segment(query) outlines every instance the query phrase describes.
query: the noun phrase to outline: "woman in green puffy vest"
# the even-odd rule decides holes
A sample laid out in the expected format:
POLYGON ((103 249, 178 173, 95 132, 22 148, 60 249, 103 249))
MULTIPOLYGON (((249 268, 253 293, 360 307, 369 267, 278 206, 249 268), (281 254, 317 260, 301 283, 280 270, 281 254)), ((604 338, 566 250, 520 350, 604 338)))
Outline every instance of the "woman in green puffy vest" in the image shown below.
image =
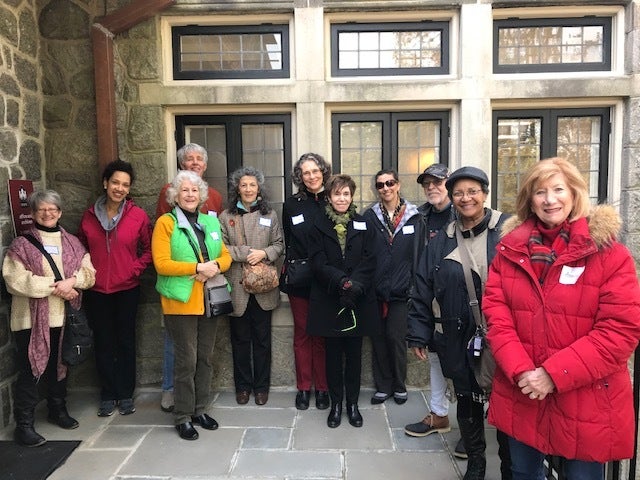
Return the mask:
POLYGON ((175 407, 174 412, 176 428, 181 438, 194 441, 198 436, 194 423, 205 429, 215 430, 219 424, 205 412, 210 400, 210 390, 212 378, 212 358, 216 332, 216 319, 205 317, 204 296, 204 283, 209 279, 229 269, 232 259, 223 241, 217 217, 199 212, 199 207, 206 201, 208 186, 198 175, 190 171, 179 171, 167 191, 167 200, 173 209, 158 219, 152 235, 152 257, 158 276, 156 288, 160 294, 165 326, 173 339, 175 351, 174 380, 175 407))

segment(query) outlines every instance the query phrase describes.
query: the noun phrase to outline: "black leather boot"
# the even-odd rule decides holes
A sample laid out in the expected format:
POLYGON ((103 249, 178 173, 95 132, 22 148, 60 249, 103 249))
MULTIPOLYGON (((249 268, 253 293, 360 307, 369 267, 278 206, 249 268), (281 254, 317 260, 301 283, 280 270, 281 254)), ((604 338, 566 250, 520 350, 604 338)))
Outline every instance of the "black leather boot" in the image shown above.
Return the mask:
POLYGON ((64 399, 56 398, 49 398, 47 402, 49 411, 47 419, 51 423, 68 430, 78 428, 79 424, 78 421, 69 415, 66 407, 66 403, 64 399))
POLYGON ((15 411, 14 414, 16 421, 16 427, 14 433, 14 439, 16 443, 28 447, 37 447, 46 443, 46 439, 37 433, 34 429, 34 410, 22 410, 20 411, 15 411))
POLYGON ((361 427, 363 424, 363 419, 358 409, 358 404, 347 404, 347 414, 350 424, 355 427, 361 427))
POLYGON ((467 470, 462 480, 484 480, 486 468, 486 458, 485 454, 486 444, 484 430, 483 419, 472 418, 459 419, 459 426, 461 431, 464 444, 468 455, 467 470))
POLYGON ((484 480, 486 469, 486 458, 485 453, 486 447, 486 443, 484 427, 484 411, 482 403, 472 401, 471 397, 463 396, 458 396, 458 422, 462 437, 468 457, 467 470, 462 480, 484 480))
POLYGON ((335 428, 339 426, 341 422, 342 408, 342 403, 336 403, 332 403, 330 411, 327 420, 327 424, 329 428, 335 428))

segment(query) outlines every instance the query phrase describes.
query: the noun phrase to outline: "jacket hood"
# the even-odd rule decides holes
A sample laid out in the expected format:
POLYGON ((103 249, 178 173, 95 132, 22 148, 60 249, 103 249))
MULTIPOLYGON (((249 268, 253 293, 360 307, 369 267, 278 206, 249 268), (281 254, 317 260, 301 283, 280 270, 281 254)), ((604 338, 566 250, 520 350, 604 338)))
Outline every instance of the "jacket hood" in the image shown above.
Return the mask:
MULTIPOLYGON (((621 228, 622 222, 620 217, 614 208, 610 205, 605 204, 592 207, 587 218, 589 228, 589 232, 597 247, 600 248, 609 244, 617 239, 621 228)), ((501 237, 505 236, 524 223, 519 217, 513 216, 506 220, 503 225, 501 231, 501 237)))

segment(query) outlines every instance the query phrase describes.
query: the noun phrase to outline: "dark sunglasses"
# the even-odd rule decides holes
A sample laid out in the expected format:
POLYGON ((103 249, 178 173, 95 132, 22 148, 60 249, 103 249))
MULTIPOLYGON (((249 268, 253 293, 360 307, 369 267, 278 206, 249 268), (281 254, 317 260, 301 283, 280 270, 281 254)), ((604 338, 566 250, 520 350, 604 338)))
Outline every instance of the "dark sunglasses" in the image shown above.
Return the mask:
POLYGON ((376 182, 375 186, 377 190, 379 190, 383 189, 385 185, 389 188, 393 187, 394 186, 399 182, 395 179, 391 179, 384 182, 376 182))

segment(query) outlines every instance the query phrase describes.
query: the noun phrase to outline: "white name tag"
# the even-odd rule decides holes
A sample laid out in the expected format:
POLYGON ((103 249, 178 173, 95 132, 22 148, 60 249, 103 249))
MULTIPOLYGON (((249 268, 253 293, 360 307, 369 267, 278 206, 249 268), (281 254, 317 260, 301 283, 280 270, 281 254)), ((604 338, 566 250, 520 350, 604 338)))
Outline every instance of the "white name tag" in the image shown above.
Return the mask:
POLYGON ((567 285, 571 285, 576 284, 579 278, 585 270, 585 266, 579 267, 573 267, 563 266, 560 277, 559 282, 561 284, 567 285))
POLYGON ((214 241, 218 241, 219 240, 219 236, 217 232, 213 231, 215 232, 211 232, 211 236, 214 241))
POLYGON ((303 214, 298 214, 300 215, 293 216, 291 219, 293 225, 297 225, 302 223, 305 221, 304 218, 303 214))
POLYGON ((59 255, 59 250, 57 246, 55 245, 44 245, 44 249, 51 255, 59 255))
POLYGON ((218 215, 216 211, 209 210, 207 213, 209 215, 217 218, 217 214, 218 215))
POLYGON ((414 234, 415 230, 413 225, 405 225, 404 227, 403 225, 402 231, 404 235, 409 235, 414 234))
POLYGON ((353 221, 353 226, 355 230, 360 230, 365 231, 367 230, 366 223, 366 222, 357 221, 353 221))
POLYGON ((259 220, 259 224, 262 226, 270 227, 272 223, 271 219, 270 218, 266 218, 262 217, 259 220))

